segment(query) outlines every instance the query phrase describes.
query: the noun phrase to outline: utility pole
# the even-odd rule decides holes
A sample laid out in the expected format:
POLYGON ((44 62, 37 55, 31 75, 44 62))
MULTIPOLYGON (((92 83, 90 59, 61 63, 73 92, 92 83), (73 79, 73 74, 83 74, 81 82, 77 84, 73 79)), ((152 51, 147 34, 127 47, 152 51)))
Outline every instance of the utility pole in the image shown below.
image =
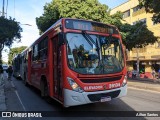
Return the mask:
POLYGON ((139 77, 139 49, 136 45, 137 53, 137 77, 139 77))
MULTIPOLYGON (((136 45, 137 57, 137 77, 139 77, 139 61, 140 63, 139 56, 139 47, 140 46, 136 45)), ((138 34, 139 33, 141 29, 145 24, 141 24, 143 25, 141 26, 136 30, 136 34, 138 34)))
POLYGON ((2 15, 3 17, 5 13, 4 12, 4 7, 5 1, 3 0, 2 11, 2 15))
POLYGON ((6 17, 7 19, 7 15, 8 5, 8 0, 7 0, 6 9, 6 17))

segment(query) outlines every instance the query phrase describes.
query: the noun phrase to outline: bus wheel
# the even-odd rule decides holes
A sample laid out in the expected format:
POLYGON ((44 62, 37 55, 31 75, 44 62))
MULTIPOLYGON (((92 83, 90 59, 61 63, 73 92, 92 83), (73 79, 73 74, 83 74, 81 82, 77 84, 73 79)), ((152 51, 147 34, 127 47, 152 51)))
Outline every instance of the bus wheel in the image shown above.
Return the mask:
POLYGON ((45 87, 43 79, 40 84, 41 97, 44 98, 45 94, 44 93, 44 89, 45 87))
POLYGON ((46 81, 42 80, 41 83, 41 97, 45 99, 48 103, 51 103, 51 99, 49 95, 47 81, 45 80, 46 81))

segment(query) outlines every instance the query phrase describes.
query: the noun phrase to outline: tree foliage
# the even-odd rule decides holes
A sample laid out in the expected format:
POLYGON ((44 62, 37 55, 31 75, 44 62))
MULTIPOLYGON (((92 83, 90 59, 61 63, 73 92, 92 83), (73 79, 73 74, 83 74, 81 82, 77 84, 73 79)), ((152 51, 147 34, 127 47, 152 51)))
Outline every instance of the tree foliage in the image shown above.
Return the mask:
POLYGON ((14 41, 15 41, 19 42, 21 39, 21 35, 22 29, 19 24, 19 23, 15 21, 16 20, 11 18, 11 16, 9 19, 5 18, 2 16, 0 18, 0 62, 2 62, 1 59, 1 54, 4 47, 5 46, 10 47, 14 41))
POLYGON ((154 43, 157 39, 158 38, 154 37, 153 33, 146 28, 148 27, 141 25, 143 24, 132 25, 126 24, 122 24, 121 19, 122 21, 122 13, 118 12, 116 14, 112 15, 110 15, 110 10, 108 6, 100 3, 98 0, 52 0, 52 2, 51 3, 47 3, 44 7, 44 12, 42 16, 36 18, 36 23, 40 31, 40 33, 42 33, 48 29, 51 25, 61 18, 74 18, 91 20, 101 22, 108 24, 112 24, 118 27, 123 38, 123 42, 130 51, 134 46, 143 47, 149 44, 150 43, 154 43), (145 35, 142 34, 146 33, 145 34, 145 35))
POLYGON ((107 23, 112 21, 112 19, 110 15, 109 14, 110 9, 105 5, 103 3, 103 5, 98 2, 98 0, 62 0, 52 0, 52 2, 45 5, 44 8, 44 14, 38 18, 37 16, 36 21, 36 22, 39 29, 42 34, 45 30, 46 30, 54 23, 61 18, 71 18, 86 19, 100 22, 104 22, 107 23))
POLYGON ((8 64, 11 64, 12 62, 13 57, 18 54, 20 53, 28 47, 26 46, 23 46, 19 47, 11 48, 9 53, 8 56, 8 64))
POLYGON ((143 22, 140 22, 134 25, 126 24, 125 24, 121 26, 119 27, 121 28, 119 28, 122 34, 122 36, 125 41, 123 41, 123 42, 128 50, 131 50, 133 48, 142 48, 148 45, 149 44, 154 44, 158 39, 158 37, 155 37, 153 33, 154 32, 151 32, 143 22))
POLYGON ((153 13, 153 16, 152 20, 156 23, 160 23, 160 0, 139 0, 139 3, 140 7, 145 7, 146 12, 153 13))

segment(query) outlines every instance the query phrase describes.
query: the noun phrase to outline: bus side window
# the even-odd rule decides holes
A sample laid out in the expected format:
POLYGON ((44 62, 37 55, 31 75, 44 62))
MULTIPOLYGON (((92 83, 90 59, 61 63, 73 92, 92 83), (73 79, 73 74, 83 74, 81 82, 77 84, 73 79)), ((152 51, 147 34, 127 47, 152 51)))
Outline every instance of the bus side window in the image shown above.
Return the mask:
POLYGON ((39 44, 39 51, 38 49, 39 53, 38 51, 39 55, 39 59, 42 60, 46 59, 47 58, 48 48, 48 38, 46 36, 46 38, 42 40, 39 44))
POLYGON ((32 60, 34 61, 38 60, 38 44, 37 44, 33 47, 32 60))
POLYGON ((26 63, 26 59, 24 55, 24 63, 26 63))

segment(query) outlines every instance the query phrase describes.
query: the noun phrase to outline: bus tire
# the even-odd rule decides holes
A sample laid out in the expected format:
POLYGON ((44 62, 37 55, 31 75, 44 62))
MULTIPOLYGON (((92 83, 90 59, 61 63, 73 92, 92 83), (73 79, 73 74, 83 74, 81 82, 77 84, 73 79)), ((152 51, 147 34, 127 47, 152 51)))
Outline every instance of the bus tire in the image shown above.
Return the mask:
POLYGON ((43 98, 47 96, 48 96, 48 89, 47 80, 43 79, 42 79, 40 84, 41 96, 43 98))
POLYGON ((47 80, 41 80, 41 97, 45 99, 48 103, 51 103, 51 99, 49 95, 48 90, 47 80))
POLYGON ((45 95, 44 92, 44 80, 41 80, 40 86, 41 96, 43 99, 45 95))

